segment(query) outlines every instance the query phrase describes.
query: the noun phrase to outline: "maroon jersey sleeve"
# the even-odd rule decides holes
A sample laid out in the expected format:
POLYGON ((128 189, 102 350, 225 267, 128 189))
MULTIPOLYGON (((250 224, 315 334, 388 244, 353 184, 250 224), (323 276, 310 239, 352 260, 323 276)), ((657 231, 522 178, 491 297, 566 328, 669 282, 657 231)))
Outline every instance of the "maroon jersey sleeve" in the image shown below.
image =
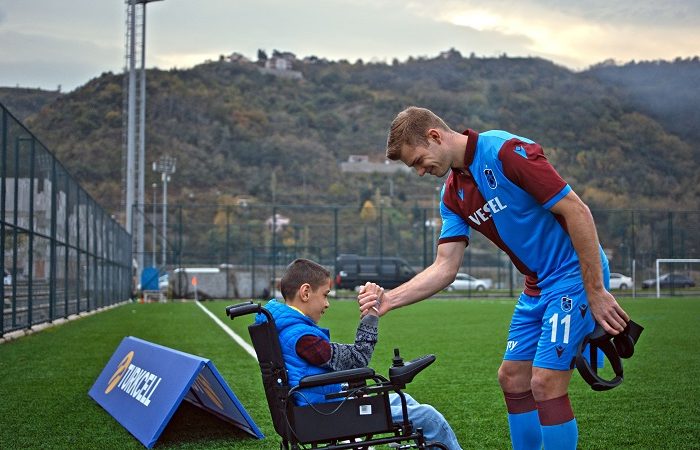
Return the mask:
POLYGON ((541 204, 545 204, 563 189, 567 184, 548 161, 540 145, 535 143, 526 143, 516 139, 511 139, 502 146, 499 152, 499 159, 502 163, 504 173, 510 180, 534 197, 541 204))
POLYGON ((316 336, 310 335, 305 335, 298 340, 295 348, 298 355, 309 363, 315 366, 320 366, 328 362, 331 357, 331 348, 330 343, 316 336))

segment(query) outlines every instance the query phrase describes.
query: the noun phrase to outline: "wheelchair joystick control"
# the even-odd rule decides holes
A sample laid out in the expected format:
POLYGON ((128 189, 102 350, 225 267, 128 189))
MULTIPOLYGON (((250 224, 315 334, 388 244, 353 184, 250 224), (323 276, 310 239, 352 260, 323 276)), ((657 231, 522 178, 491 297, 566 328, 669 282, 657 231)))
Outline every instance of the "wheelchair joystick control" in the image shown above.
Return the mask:
POLYGON ((404 362, 402 357, 400 356, 398 348, 394 348, 394 356, 392 359, 392 367, 400 367, 404 366, 404 362))

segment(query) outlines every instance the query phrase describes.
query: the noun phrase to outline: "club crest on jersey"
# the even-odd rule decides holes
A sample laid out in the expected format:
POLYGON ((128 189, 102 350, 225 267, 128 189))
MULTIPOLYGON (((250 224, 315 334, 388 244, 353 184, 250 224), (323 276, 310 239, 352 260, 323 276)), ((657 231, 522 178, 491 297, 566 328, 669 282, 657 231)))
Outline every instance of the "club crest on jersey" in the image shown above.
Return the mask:
POLYGON ((563 312, 570 312, 572 309, 572 299, 567 296, 563 296, 561 299, 561 308, 563 312))
POLYGON ((488 168, 486 168, 483 172, 486 178, 488 185, 491 189, 496 189, 497 187, 497 181, 494 175, 492 170, 488 168))

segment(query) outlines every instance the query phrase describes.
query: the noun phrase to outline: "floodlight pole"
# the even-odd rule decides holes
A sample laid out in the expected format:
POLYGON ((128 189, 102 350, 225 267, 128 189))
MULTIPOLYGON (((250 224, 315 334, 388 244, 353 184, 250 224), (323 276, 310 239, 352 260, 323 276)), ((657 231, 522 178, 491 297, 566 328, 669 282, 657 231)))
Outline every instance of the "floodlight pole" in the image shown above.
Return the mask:
POLYGON ((435 188, 436 194, 431 195, 432 211, 431 228, 432 238, 432 249, 431 251, 434 259, 436 254, 437 244, 437 237, 436 233, 437 217, 439 212, 436 208, 436 197, 439 197, 441 192, 441 186, 436 186, 435 188))
POLYGON ((129 43, 128 68, 129 72, 127 118, 127 136, 126 201, 125 209, 126 215, 125 224, 127 233, 132 234, 134 194, 134 170, 135 148, 135 95, 136 91, 135 86, 135 29, 136 11, 135 0, 129 0, 129 6, 128 10, 129 18, 129 31, 128 29, 129 43))
POLYGON ((145 201, 145 140, 146 84, 145 61, 146 21, 146 2, 142 2, 142 7, 140 63, 140 73, 139 114, 139 140, 138 161, 137 174, 138 172, 137 195, 138 214, 136 218, 136 232, 137 256, 139 267, 139 271, 143 271, 145 259, 145 237, 144 233, 145 217, 144 205, 145 201))
POLYGON ((146 9, 147 3, 160 0, 126 0, 128 7, 128 62, 129 74, 127 106, 127 127, 126 196, 126 226, 127 232, 135 236, 136 252, 138 263, 139 278, 144 265, 144 236, 145 214, 144 210, 145 196, 145 112, 146 90, 145 55, 146 9), (136 51, 136 27, 137 17, 136 10, 137 4, 142 5, 141 24, 140 60, 141 64, 140 90, 139 127, 139 149, 137 155, 136 148, 136 76, 135 69, 137 56, 136 51), (134 225, 134 204, 138 210, 134 225), (134 192, 135 177, 139 178, 136 184, 136 196, 134 192), (135 224, 136 230, 132 230, 135 224))

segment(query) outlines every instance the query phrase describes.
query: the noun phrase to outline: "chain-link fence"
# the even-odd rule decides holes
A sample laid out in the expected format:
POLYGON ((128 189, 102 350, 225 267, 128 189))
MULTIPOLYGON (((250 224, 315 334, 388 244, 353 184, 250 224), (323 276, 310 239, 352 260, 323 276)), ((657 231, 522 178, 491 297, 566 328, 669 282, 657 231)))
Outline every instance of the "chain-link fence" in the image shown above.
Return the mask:
MULTIPOLYGON (((266 295, 274 288, 274 280, 280 277, 287 263, 298 257, 309 257, 335 271, 337 256, 343 254, 385 257, 401 257, 419 271, 433 262, 440 226, 436 198, 408 207, 393 206, 390 198, 381 198, 376 207, 366 203, 361 209, 356 206, 279 205, 258 204, 242 201, 226 205, 170 205, 167 216, 167 244, 162 242, 162 205, 148 205, 144 210, 149 212, 146 243, 152 242, 145 259, 158 265, 162 273, 180 275, 170 279, 170 285, 176 296, 192 296, 191 276, 185 276, 184 268, 218 268, 221 274, 223 296, 232 297, 254 297, 266 295), (161 254, 167 258, 164 265, 161 254)), ((619 295, 644 295, 656 289, 642 290, 644 280, 655 277, 655 261, 659 258, 700 258, 700 211, 663 211, 601 210, 593 212, 601 242, 609 258, 611 271, 633 278, 633 282, 623 283, 619 295)), ((494 289, 478 295, 517 295, 524 279, 513 267, 506 255, 478 233, 474 233, 464 256, 462 271, 480 278, 491 278, 494 289)), ((700 264, 665 265, 661 271, 681 272, 694 280, 700 279, 700 264)), ((667 294, 698 293, 698 290, 667 289, 667 294)))
POLYGON ((131 292, 131 237, 107 212, 94 201, 41 142, 0 104, 0 239, 4 254, 0 264, 4 279, 0 290, 3 300, 3 318, 0 322, 0 336, 11 331, 30 327, 35 324, 65 317, 128 299, 131 292))

